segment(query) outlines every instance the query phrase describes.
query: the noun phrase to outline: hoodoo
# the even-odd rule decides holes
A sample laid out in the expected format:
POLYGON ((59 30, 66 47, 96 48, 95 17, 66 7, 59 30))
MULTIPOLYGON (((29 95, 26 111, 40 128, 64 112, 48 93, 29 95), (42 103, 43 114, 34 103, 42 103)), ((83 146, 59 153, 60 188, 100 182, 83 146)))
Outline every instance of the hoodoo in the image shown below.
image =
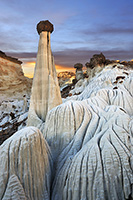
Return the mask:
POLYGON ((80 63, 76 63, 74 66, 75 69, 76 67, 76 79, 78 80, 83 79, 83 70, 82 72, 83 65, 80 63))
POLYGON ((37 58, 35 69, 34 78, 33 82, 31 99, 29 112, 28 121, 28 126, 32 125, 36 126, 39 122, 44 122, 48 111, 60 104, 62 103, 61 94, 60 96, 60 91, 57 78, 54 60, 51 50, 50 35, 50 33, 52 33, 54 29, 52 24, 47 20, 45 21, 40 21, 37 25, 37 30, 40 37, 38 49, 37 58))

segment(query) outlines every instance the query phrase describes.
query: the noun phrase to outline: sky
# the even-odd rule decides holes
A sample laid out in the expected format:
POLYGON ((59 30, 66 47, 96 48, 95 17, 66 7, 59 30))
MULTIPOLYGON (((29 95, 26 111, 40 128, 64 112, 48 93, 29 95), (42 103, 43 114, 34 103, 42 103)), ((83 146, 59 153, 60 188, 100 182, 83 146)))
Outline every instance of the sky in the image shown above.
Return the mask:
POLYGON ((54 26, 54 31, 51 35, 51 46, 55 61, 57 71, 72 70, 75 63, 79 62, 85 65, 94 54, 103 53, 107 59, 128 60, 133 59, 133 0, 61 0, 0 0, 0 50, 6 53, 7 55, 15 57, 23 61, 23 68, 26 76, 32 77, 33 75, 38 46, 39 36, 36 30, 37 23, 42 20, 49 20, 54 26))

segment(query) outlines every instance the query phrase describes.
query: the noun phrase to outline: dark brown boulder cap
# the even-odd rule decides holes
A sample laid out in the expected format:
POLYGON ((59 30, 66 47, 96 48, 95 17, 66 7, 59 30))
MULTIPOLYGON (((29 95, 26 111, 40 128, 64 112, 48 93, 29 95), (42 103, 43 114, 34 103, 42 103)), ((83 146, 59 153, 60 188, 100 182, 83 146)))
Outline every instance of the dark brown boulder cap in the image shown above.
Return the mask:
POLYGON ((76 63, 74 66, 74 68, 81 69, 83 68, 83 65, 80 63, 76 63))
POLYGON ((52 33, 54 29, 53 24, 51 23, 47 20, 43 21, 40 21, 37 25, 37 30, 39 35, 42 31, 46 31, 52 33))
POLYGON ((88 62, 84 65, 88 68, 90 67, 90 63, 88 62))

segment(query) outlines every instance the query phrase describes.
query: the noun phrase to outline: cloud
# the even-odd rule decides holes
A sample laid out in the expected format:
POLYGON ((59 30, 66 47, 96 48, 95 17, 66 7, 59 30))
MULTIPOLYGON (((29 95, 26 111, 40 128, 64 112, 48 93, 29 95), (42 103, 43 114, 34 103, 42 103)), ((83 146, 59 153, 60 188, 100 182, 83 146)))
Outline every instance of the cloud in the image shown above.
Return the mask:
POLYGON ((56 64, 56 62, 61 65, 72 66, 76 63, 79 62, 83 63, 84 64, 89 61, 91 57, 95 54, 103 53, 107 59, 112 59, 127 60, 131 60, 133 57, 133 48, 132 51, 128 50, 113 49, 100 51, 96 50, 92 50, 74 49, 70 49, 68 50, 61 51, 57 52, 54 52, 55 62, 56 64))
MULTIPOLYGON (((133 59, 133 48, 132 50, 128 50, 114 49, 100 51, 96 50, 80 49, 64 49, 66 50, 52 52, 54 56, 55 62, 55 64, 58 65, 66 67, 73 67, 75 63, 81 62, 83 65, 90 60, 91 57, 95 54, 103 53, 107 59, 111 59, 127 60, 127 61, 133 59)), ((7 55, 15 57, 25 62, 31 62, 36 60, 36 53, 34 52, 28 53, 30 52, 18 52, 20 53, 14 52, 16 53, 8 52, 8 53, 6 52, 7 55)))
MULTIPOLYGON (((36 51, 37 49, 38 36, 36 30, 36 24, 41 20, 45 19, 49 19, 53 23, 55 27, 55 31, 52 36, 53 40, 52 45, 53 43, 55 53, 61 50, 66 49, 71 49, 74 56, 78 59, 77 55, 75 56, 76 50, 80 48, 84 49, 89 48, 95 52, 95 49, 99 49, 102 51, 105 49, 112 48, 116 48, 123 49, 123 45, 127 49, 132 49, 133 38, 132 40, 133 31, 132 24, 126 21, 126 24, 122 23, 118 23, 120 20, 119 11, 127 13, 126 10, 130 9, 130 19, 132 22, 132 12, 131 14, 132 7, 128 8, 123 6, 125 0, 122 1, 119 8, 111 2, 108 4, 105 0, 101 2, 98 0, 95 3, 89 2, 89 4, 87 0, 75 2, 70 0, 66 1, 57 0, 44 1, 40 0, 36 1, 24 0, 19 2, 19 4, 17 0, 5 0, 0 2, 0 6, 1 10, 0 15, 1 20, 0 21, 0 46, 2 51, 10 52, 13 51, 22 52, 21 56, 18 52, 18 56, 23 59, 23 57, 27 59, 36 57, 35 54, 29 53, 25 56, 23 52, 29 52, 36 51), (114 8, 118 15, 114 13, 114 8), (110 5, 111 7, 107 7, 110 5)), ((85 57, 83 54, 81 58, 85 57)), ((72 63, 73 59, 72 57, 71 62, 72 63)), ((69 62, 67 60, 63 62, 69 62)), ((118 5, 120 2, 117 1, 118 5)), ((66 50, 64 50, 66 54, 66 50)), ((71 56, 70 54, 69 60, 71 56)))
POLYGON ((86 35, 92 35, 94 34, 96 35, 105 34, 103 35, 108 34, 133 34, 133 29, 132 27, 128 28, 116 27, 111 27, 105 26, 105 27, 103 26, 102 28, 92 29, 94 30, 87 29, 80 32, 86 35))
POLYGON ((26 59, 29 58, 27 59, 36 58, 37 53, 35 52, 6 52, 7 55, 21 59, 26 59))

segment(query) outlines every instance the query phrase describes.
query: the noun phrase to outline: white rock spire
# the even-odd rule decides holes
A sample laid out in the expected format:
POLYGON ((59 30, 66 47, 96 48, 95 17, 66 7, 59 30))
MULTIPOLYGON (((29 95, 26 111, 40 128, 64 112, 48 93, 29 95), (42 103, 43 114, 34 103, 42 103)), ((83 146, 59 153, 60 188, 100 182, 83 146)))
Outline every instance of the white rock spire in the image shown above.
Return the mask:
POLYGON ((40 121, 40 120, 44 122, 48 111, 60 104, 62 103, 62 101, 57 77, 56 72, 53 55, 52 54, 51 50, 50 37, 50 33, 52 33, 54 28, 53 29, 53 24, 52 24, 47 20, 45 21, 40 21, 37 25, 37 30, 40 37, 38 49, 37 58, 33 82, 31 98, 29 113, 28 120, 28 126, 30 125, 37 126, 40 121))

